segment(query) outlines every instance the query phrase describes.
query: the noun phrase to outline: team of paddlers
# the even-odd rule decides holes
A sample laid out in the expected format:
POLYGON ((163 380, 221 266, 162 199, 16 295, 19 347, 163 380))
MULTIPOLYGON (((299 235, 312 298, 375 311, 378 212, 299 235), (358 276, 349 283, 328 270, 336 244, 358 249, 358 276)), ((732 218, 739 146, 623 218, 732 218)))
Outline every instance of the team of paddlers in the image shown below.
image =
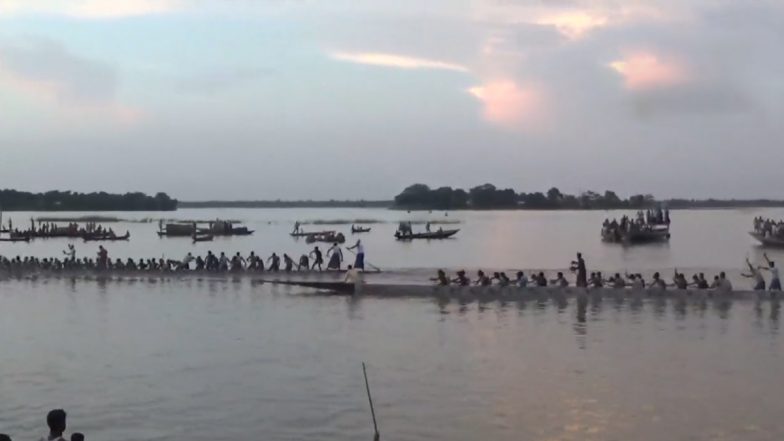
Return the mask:
MULTIPOLYGON (((724 272, 719 272, 710 283, 704 273, 694 274, 690 281, 684 273, 675 270, 671 282, 666 282, 659 272, 654 273, 653 278, 647 282, 641 274, 616 273, 607 279, 601 272, 592 272, 587 277, 585 262, 580 253, 577 253, 577 260, 573 261, 569 269, 577 275, 573 284, 560 271, 553 280, 549 278, 543 272, 534 273, 529 276, 522 271, 517 271, 513 280, 503 272, 495 272, 491 275, 481 270, 477 271, 475 279, 470 278, 464 270, 457 271, 452 279, 442 270, 438 270, 436 278, 430 279, 440 286, 456 285, 461 286, 514 286, 522 288, 531 287, 567 287, 572 286, 589 288, 623 288, 642 289, 646 288, 659 289, 675 288, 684 290, 692 288, 701 289, 712 289, 728 292, 733 291, 733 285, 724 272)), ((766 290, 766 285, 762 270, 770 271, 771 275, 769 287, 770 291, 781 291, 781 285, 778 269, 765 253, 764 255, 766 266, 754 266, 747 258, 746 262, 749 272, 741 275, 754 279, 753 290, 766 290)))
MULTIPOLYGON (((335 243, 325 253, 317 246, 307 254, 302 254, 297 261, 285 253, 281 256, 274 252, 266 259, 251 251, 247 257, 238 252, 231 257, 223 252, 215 254, 210 251, 204 256, 194 256, 190 251, 180 260, 160 258, 120 259, 111 260, 105 247, 99 246, 95 258, 77 258, 75 246, 71 244, 63 251, 64 257, 44 258, 18 256, 11 258, 0 256, 0 269, 9 270, 42 270, 51 271, 74 270, 131 271, 195 271, 218 272, 304 271, 311 270, 342 270, 344 259, 343 250, 339 244, 335 243), (325 258, 328 259, 325 269, 325 258)), ((365 249, 360 239, 354 245, 345 248, 355 254, 353 269, 365 270, 365 249)))

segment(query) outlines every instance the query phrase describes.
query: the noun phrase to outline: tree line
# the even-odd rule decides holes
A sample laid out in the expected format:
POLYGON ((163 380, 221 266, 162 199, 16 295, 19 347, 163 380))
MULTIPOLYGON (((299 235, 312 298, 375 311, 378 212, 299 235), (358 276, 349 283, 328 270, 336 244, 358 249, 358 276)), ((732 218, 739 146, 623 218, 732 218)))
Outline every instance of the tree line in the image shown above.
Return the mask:
POLYGON ((9 211, 171 211, 177 209, 178 201, 169 197, 166 193, 159 192, 154 196, 149 196, 143 193, 137 192, 121 194, 112 194, 104 192, 82 193, 67 191, 50 191, 42 193, 35 193, 6 189, 0 191, 0 210, 9 211))
POLYGON ((408 187, 395 197, 394 204, 396 208, 411 209, 430 209, 447 210, 470 209, 619 209, 623 208, 638 209, 654 206, 657 202, 651 194, 640 194, 624 199, 618 196, 615 192, 608 190, 603 193, 587 191, 577 195, 566 194, 554 187, 545 192, 519 193, 510 188, 500 189, 491 184, 480 185, 467 190, 442 187, 432 189, 424 184, 415 184, 408 187))

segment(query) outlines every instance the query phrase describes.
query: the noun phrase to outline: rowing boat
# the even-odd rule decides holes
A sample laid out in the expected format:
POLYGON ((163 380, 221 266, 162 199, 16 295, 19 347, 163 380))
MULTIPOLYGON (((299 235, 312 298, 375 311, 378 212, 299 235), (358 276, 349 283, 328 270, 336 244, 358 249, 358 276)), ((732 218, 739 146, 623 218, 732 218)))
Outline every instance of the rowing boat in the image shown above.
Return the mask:
POLYGON ((669 227, 661 225, 663 226, 654 226, 640 230, 622 232, 618 231, 606 230, 602 231, 602 240, 606 242, 633 244, 659 242, 666 241, 670 239, 669 227))
POLYGON ((317 235, 323 235, 334 234, 337 232, 333 230, 328 230, 330 231, 307 232, 294 232, 290 233, 290 236, 295 237, 305 237, 317 235))
POLYGON ((108 234, 104 234, 96 235, 98 234, 86 235, 83 238, 85 242, 92 241, 128 241, 130 237, 130 233, 127 231, 124 235, 120 236, 112 235, 108 234))
POLYGON ((765 236, 764 234, 756 232, 749 232, 750 235, 761 243, 762 246, 784 248, 784 238, 780 238, 768 236, 765 236))
POLYGON ((29 242, 31 238, 29 237, 31 236, 20 236, 18 237, 14 237, 0 238, 0 241, 9 242, 29 242))
POLYGON ((400 233, 399 231, 395 233, 395 238, 399 240, 426 239, 444 239, 452 237, 460 231, 459 229, 452 229, 448 230, 441 230, 433 232, 415 233, 400 233))
POLYGON ((371 227, 352 227, 352 234, 362 233, 366 233, 371 231, 371 227))
POLYGON ((651 288, 644 289, 618 288, 539 287, 497 286, 453 286, 390 284, 386 283, 357 285, 338 281, 276 281, 264 280, 260 282, 278 285, 284 285, 309 289, 321 294, 336 295, 355 295, 379 297, 455 298, 468 301, 475 300, 509 300, 544 297, 577 297, 586 295, 608 297, 648 297, 659 298, 663 297, 686 298, 730 297, 749 298, 756 296, 770 296, 770 292, 760 291, 736 291, 728 292, 716 290, 702 290, 696 289, 680 290, 676 289, 666 290, 651 288))

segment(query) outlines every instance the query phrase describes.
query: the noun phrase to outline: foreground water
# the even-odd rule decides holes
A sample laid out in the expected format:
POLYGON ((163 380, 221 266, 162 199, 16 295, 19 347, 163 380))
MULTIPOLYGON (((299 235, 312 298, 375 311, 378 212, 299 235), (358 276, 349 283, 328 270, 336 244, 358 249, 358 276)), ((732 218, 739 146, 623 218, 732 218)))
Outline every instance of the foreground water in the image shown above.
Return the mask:
POLYGON ((300 291, 225 280, 164 280, 108 283, 55 280, 4 281, 0 286, 0 397, 0 429, 22 440, 43 434, 45 411, 52 407, 66 407, 72 429, 86 432, 90 439, 135 440, 167 440, 171 439, 370 440, 372 431, 359 363, 367 360, 383 439, 410 440, 623 440, 779 440, 784 434, 781 372, 783 367, 779 303, 749 300, 680 301, 669 299, 553 303, 549 300, 458 304, 431 300, 328 297, 309 295, 300 291))
MULTIPOLYGON (((361 237, 365 243, 369 262, 386 269, 431 268, 540 269, 557 269, 566 267, 576 251, 582 251, 592 269, 608 271, 625 270, 647 272, 677 268, 688 271, 702 269, 712 274, 716 270, 736 270, 742 267, 745 257, 760 261, 762 250, 748 234, 755 216, 784 218, 784 209, 704 210, 673 210, 672 238, 669 243, 629 247, 600 242, 600 229, 602 220, 633 213, 626 211, 501 211, 433 213, 421 212, 410 213, 381 209, 281 209, 205 210, 193 209, 167 213, 99 213, 135 221, 107 224, 120 234, 130 230, 131 241, 106 244, 112 257, 162 257, 180 259, 189 251, 204 255, 208 250, 248 254, 251 250, 268 257, 273 251, 297 257, 313 248, 302 240, 295 240, 288 235, 297 219, 304 222, 327 221, 335 225, 304 225, 306 230, 334 229, 345 233, 349 242, 361 237), (160 216, 179 219, 206 220, 219 218, 241 220, 256 233, 249 237, 218 238, 213 242, 193 243, 187 238, 159 238, 155 233, 160 216), (462 229, 454 240, 399 242, 392 237, 400 220, 455 222, 442 227, 462 229), (351 236, 349 223, 356 220, 374 221, 370 234, 351 236), (151 218, 153 222, 137 222, 151 218)), ((64 239, 48 239, 25 244, 0 242, 0 256, 26 255, 49 256, 61 255, 68 241, 64 239)), ((95 213, 4 213, 4 222, 11 218, 16 226, 28 226, 31 218, 43 215, 74 217, 95 213)), ((76 241, 79 256, 94 257, 99 244, 76 241)), ((769 250, 771 258, 784 260, 784 252, 769 250)), ((424 225, 414 225, 415 230, 424 229, 424 225)))

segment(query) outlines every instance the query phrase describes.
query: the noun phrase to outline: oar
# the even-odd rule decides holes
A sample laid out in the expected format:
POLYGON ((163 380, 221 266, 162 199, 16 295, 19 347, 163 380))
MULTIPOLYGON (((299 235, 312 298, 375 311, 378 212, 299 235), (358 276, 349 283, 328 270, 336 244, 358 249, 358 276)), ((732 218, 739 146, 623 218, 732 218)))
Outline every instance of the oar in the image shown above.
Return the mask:
POLYGON ((367 393, 369 401, 374 428, 374 441, 378 441, 380 438, 380 434, 378 428, 375 414, 374 407, 370 391, 367 375, 365 362, 362 363, 363 372, 366 388, 367 393))
MULTIPOLYGON (((382 270, 371 263, 365 260, 364 263, 371 267, 376 271, 379 272, 383 272, 382 270)), ((350 252, 356 256, 356 253, 352 250, 347 247, 346 246, 346 250, 350 252)))

